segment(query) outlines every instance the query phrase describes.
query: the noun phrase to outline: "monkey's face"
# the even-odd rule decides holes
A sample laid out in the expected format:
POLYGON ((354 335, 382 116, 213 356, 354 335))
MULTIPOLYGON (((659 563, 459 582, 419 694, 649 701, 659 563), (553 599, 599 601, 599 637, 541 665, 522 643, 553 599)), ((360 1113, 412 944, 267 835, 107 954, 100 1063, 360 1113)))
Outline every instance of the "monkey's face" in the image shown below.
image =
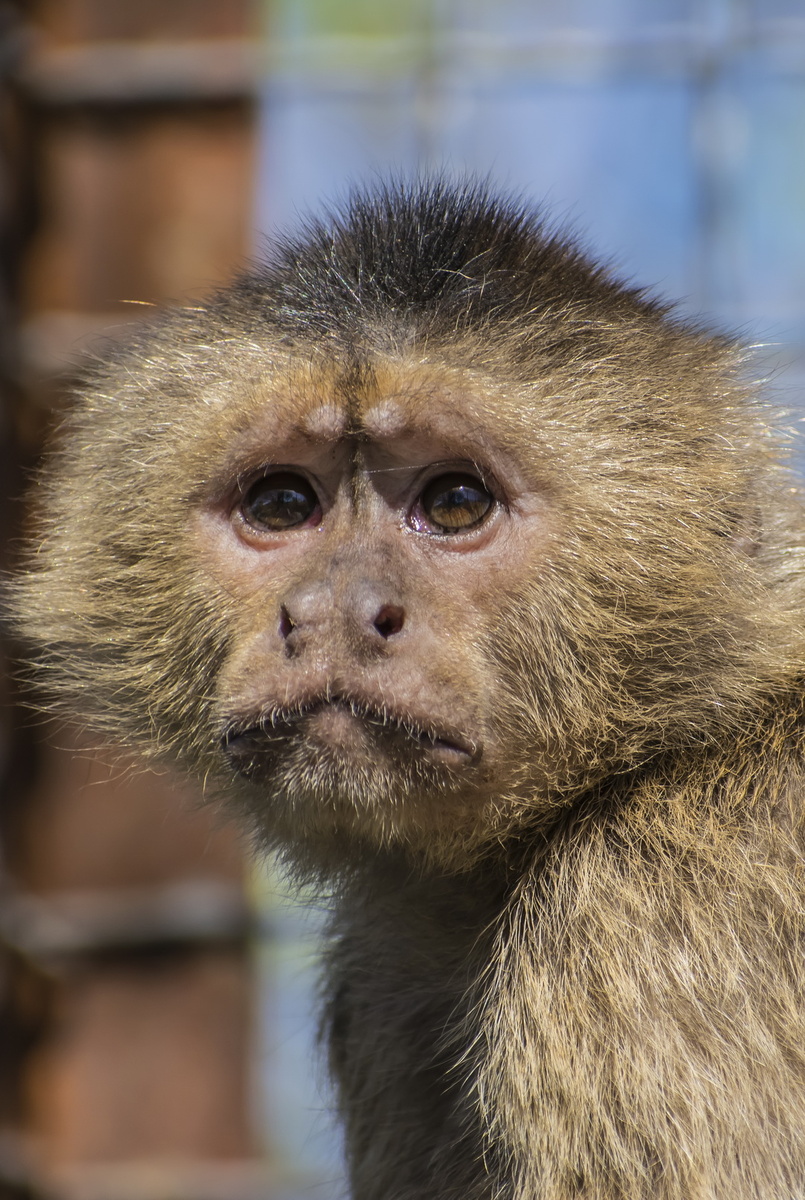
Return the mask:
POLYGON ((593 782, 706 730, 729 696, 731 661, 723 652, 740 619, 737 586, 749 563, 728 534, 732 492, 744 485, 740 470, 718 459, 705 477, 693 453, 675 457, 681 485, 668 494, 668 465, 679 423, 658 405, 640 417, 641 456, 612 453, 613 440, 624 443, 622 410, 597 403, 597 378, 585 391, 556 375, 524 383, 467 364, 458 347, 448 356, 327 356, 319 351, 275 352, 255 376, 208 400, 214 419, 196 422, 179 457, 194 480, 186 505, 193 536, 178 562, 194 566, 193 594, 216 614, 215 627, 198 618, 216 658, 215 668, 192 674, 203 654, 186 613, 174 622, 183 632, 162 669, 205 703, 203 770, 225 775, 271 840, 313 851, 346 844, 401 845, 446 864, 461 862, 530 821, 544 819, 593 782))
POLYGON ((98 728, 213 779, 248 806, 266 837, 319 868, 337 868, 368 847, 397 846, 448 868, 467 865, 480 852, 536 821, 550 820, 584 788, 673 748, 701 744, 740 727, 742 707, 776 672, 773 613, 739 534, 752 499, 744 460, 723 432, 730 424, 708 394, 681 397, 616 357, 580 376, 577 364, 514 371, 501 349, 456 342, 437 351, 375 352, 368 334, 361 355, 237 338, 224 356, 212 332, 217 374, 198 369, 199 344, 165 356, 158 381, 150 379, 153 352, 89 394, 41 491, 45 540, 19 593, 45 669, 98 728))
POLYGON ((521 591, 535 557, 545 558, 555 523, 547 497, 503 444, 489 438, 465 378, 462 386, 444 370, 396 371, 375 366, 360 373, 306 368, 272 381, 270 403, 253 406, 254 417, 228 447, 195 524, 199 557, 232 615, 231 649, 218 678, 216 708, 221 755, 276 835, 291 841, 348 835, 421 847, 446 834, 465 843, 490 830, 490 812, 508 791, 518 791, 532 756, 520 741, 494 652, 506 599, 521 591))

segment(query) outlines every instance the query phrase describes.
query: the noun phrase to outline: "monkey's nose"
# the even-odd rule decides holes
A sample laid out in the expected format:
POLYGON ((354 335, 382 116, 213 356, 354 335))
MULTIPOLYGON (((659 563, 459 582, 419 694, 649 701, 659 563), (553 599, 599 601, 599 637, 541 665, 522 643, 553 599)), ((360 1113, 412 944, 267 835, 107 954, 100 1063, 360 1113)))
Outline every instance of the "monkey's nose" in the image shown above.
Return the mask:
POLYGON ((378 634, 384 639, 388 639, 401 631, 403 627, 405 616, 403 608, 398 605, 384 604, 378 611, 373 621, 373 625, 378 634))
POLYGON ((345 624, 351 634, 366 642, 378 644, 387 641, 402 631, 405 621, 405 610, 395 597, 389 595, 389 586, 370 579, 357 579, 347 583, 340 598, 345 624))
POLYGON ((332 623, 334 607, 332 589, 327 583, 305 583, 293 589, 286 597, 280 608, 280 620, 279 629, 281 637, 288 642, 297 642, 305 635, 321 631, 332 623))
POLYGON ((280 607, 279 631, 289 650, 295 653, 307 641, 321 641, 338 635, 342 631, 365 642, 380 644, 400 633, 405 623, 405 607, 388 598, 388 589, 372 581, 352 581, 337 591, 326 582, 301 585, 290 593, 280 607))

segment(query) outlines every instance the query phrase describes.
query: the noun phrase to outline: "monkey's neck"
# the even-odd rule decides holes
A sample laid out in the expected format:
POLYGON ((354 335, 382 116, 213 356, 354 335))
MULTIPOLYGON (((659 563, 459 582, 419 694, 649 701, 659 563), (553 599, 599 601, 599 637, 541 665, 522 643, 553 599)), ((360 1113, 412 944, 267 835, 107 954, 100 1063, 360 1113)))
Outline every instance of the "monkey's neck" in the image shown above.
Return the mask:
POLYGON ((787 762, 754 789, 746 787, 756 768, 647 777, 619 803, 571 818, 516 876, 492 864, 453 878, 418 878, 388 865, 343 898, 330 959, 332 1056, 344 1103, 358 1200, 449 1198, 453 1200, 565 1200, 572 1195, 614 1200, 687 1200, 791 1194, 785 1181, 805 1175, 805 918, 796 875, 805 869, 795 821, 780 819, 790 796, 800 808, 805 781, 801 765, 787 762))
POLYGON ((424 879, 399 863, 387 862, 382 871, 370 871, 347 891, 334 918, 327 966, 329 1001, 326 1014, 332 1069, 338 1084, 346 1129, 352 1188, 355 1200, 431 1200, 436 1196, 466 1200, 491 1200, 491 1180, 482 1164, 484 1138, 475 1095, 476 1070, 469 1066, 478 1032, 470 1011, 489 961, 510 884, 488 869, 457 877, 424 879))

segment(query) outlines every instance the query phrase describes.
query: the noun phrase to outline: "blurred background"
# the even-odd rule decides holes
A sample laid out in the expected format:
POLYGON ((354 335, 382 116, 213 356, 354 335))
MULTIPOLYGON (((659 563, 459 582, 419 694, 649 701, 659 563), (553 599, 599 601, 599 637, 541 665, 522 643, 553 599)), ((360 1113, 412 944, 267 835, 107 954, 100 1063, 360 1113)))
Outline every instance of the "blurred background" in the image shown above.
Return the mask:
MULTIPOLYGON (((191 300, 270 248, 273 231, 346 194, 352 182, 395 171, 477 172, 535 202, 628 277, 678 299, 682 309, 738 331, 757 349, 751 366, 777 401, 801 412, 805 365, 805 0, 27 0, 0 0, 0 567, 7 568, 26 518, 18 499, 49 427, 62 410, 80 355, 103 339, 122 337, 155 306, 191 300)), ((313 1065, 317 912, 290 902, 272 866, 252 864, 236 832, 195 804, 192 789, 163 775, 143 775, 112 752, 100 755, 73 729, 32 725, 4 668, 0 683, 0 1200, 334 1200, 343 1194, 338 1139, 326 1114, 326 1088, 313 1065)))

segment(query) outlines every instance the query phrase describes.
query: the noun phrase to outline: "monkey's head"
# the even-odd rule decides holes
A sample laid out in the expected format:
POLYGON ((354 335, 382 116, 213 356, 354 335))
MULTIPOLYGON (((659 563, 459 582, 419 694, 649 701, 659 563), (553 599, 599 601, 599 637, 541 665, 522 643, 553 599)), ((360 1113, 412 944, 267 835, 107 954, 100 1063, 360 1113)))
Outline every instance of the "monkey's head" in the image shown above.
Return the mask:
POLYGON ((15 592, 20 625, 36 647, 43 685, 96 728, 221 782, 248 804, 267 836, 320 863, 388 844, 452 867, 553 813, 587 788, 663 754, 738 733, 762 699, 792 680, 802 661, 801 635, 790 613, 801 599, 772 484, 769 437, 740 375, 735 344, 671 318, 663 307, 616 281, 531 216, 476 189, 433 184, 355 198, 344 213, 280 246, 275 259, 198 308, 175 313, 92 371, 38 484, 41 539, 15 592))

